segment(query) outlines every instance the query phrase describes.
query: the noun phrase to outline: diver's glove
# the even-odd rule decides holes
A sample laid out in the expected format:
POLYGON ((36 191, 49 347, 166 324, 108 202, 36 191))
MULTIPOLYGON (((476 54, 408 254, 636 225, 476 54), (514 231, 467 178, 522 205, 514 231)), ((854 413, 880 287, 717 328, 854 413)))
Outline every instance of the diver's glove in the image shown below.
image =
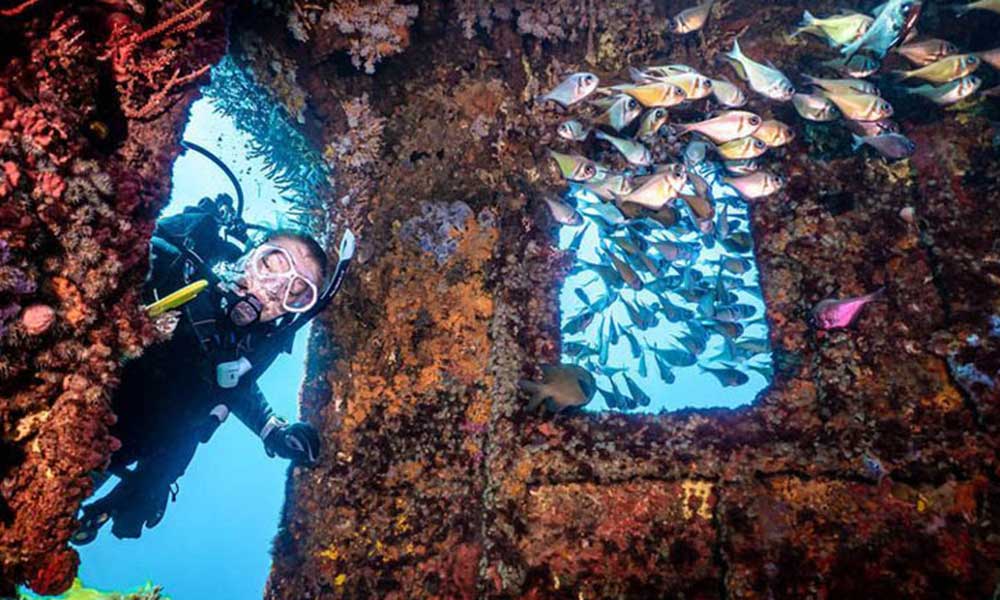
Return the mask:
POLYGON ((320 439, 317 432, 311 425, 301 422, 290 424, 277 417, 271 417, 266 426, 263 438, 266 453, 272 457, 276 455, 290 460, 297 466, 314 466, 318 460, 320 449, 320 439))

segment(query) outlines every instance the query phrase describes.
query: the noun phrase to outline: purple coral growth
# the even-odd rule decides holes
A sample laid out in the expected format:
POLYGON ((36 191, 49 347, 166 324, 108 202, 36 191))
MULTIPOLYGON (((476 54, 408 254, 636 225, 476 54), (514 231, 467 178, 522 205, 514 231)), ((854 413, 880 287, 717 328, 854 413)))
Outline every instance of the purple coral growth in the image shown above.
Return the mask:
POLYGON ((457 201, 450 203, 439 203, 421 202, 421 215, 410 219, 402 226, 401 233, 403 237, 417 243, 421 249, 434 255, 439 264, 443 264, 457 249, 458 241, 456 234, 464 229, 468 220, 473 214, 471 208, 463 202, 457 201))

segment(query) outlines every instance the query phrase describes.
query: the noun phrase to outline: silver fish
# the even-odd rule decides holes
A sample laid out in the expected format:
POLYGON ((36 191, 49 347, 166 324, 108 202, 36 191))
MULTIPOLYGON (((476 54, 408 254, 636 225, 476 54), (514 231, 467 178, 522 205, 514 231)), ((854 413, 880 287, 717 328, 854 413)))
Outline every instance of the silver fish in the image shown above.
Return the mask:
POLYGON ((552 90, 539 98, 543 101, 550 100, 556 102, 566 108, 574 104, 587 97, 597 89, 599 82, 599 78, 592 73, 586 72, 578 72, 570 75, 552 90))
POLYGON ((621 153, 630 164, 638 166, 648 166, 652 164, 653 160, 651 152, 641 143, 632 140, 615 137, 598 130, 595 134, 596 138, 610 143, 621 153))
POLYGON ((554 219, 561 224, 569 226, 579 226, 583 221, 581 215, 571 206, 558 198, 547 194, 543 194, 542 198, 548 206, 554 219))
POLYGON ((588 136, 592 129, 586 126, 574 119, 563 122, 559 125, 557 132, 559 136, 570 141, 584 141, 588 136))
POLYGON ((733 65, 739 75, 748 82, 753 90, 769 98, 780 101, 789 101, 795 93, 795 88, 789 79, 782 73, 774 67, 759 63, 745 56, 741 50, 737 38, 734 42, 732 50, 724 55, 733 65))
POLYGON ((878 59, 882 59, 892 48, 902 42, 920 12, 921 4, 920 0, 888 0, 883 7, 867 31, 855 41, 843 47, 840 51, 844 57, 850 58, 863 49, 875 55, 878 59))
POLYGON ((905 89, 907 93, 919 95, 940 105, 949 105, 957 102, 976 92, 982 84, 982 80, 973 75, 939 86, 925 85, 905 89))

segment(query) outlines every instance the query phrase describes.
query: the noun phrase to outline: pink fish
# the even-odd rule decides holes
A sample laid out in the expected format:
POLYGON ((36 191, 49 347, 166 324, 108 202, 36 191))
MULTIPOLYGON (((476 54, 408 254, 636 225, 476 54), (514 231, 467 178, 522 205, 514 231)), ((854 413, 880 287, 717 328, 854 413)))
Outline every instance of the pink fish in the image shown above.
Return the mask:
POLYGON ((863 296, 841 299, 826 299, 818 303, 814 308, 813 313, 814 319, 818 327, 825 330, 848 327, 855 320, 865 305, 884 297, 885 289, 884 287, 863 296))

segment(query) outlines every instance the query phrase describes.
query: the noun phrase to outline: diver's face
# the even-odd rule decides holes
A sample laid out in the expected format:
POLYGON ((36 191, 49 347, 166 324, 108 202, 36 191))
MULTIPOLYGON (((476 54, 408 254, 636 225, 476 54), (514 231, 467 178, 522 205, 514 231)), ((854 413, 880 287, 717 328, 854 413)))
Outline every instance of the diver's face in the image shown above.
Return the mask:
POLYGON ((261 306, 259 322, 269 322, 291 312, 302 312, 314 305, 318 298, 321 281, 321 272, 319 263, 310 257, 306 245, 298 240, 289 238, 278 238, 264 243, 250 251, 243 262, 243 272, 236 282, 238 294, 253 296, 261 306))

